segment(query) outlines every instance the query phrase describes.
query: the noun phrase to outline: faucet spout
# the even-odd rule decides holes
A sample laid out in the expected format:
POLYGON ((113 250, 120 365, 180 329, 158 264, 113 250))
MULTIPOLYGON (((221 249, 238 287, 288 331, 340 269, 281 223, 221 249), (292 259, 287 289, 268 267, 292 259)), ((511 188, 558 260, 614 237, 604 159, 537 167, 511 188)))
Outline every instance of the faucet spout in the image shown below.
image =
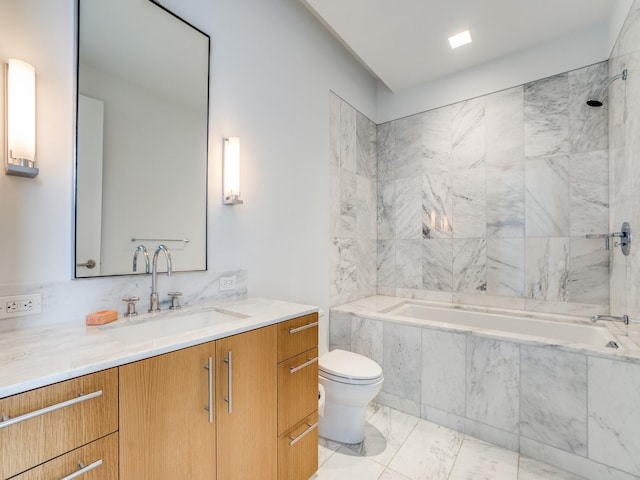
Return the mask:
POLYGON ((594 315, 591 319, 592 323, 600 320, 609 321, 622 322, 626 325, 628 325, 630 321, 629 316, 625 314, 626 315, 618 316, 598 315, 594 315))
POLYGON ((166 259, 167 267, 167 276, 171 276, 172 272, 172 266, 171 255, 168 249, 165 245, 161 244, 156 247, 154 252, 152 264, 152 280, 150 300, 150 307, 149 312, 156 312, 160 310, 159 305, 158 295, 156 287, 157 283, 156 281, 157 269, 157 262, 160 251, 164 253, 166 259))
POLYGON ((140 244, 135 248, 133 256, 132 269, 133 273, 137 271, 137 258, 139 253, 142 252, 144 256, 145 264, 145 273, 150 273, 150 262, 148 252, 144 245, 140 244))

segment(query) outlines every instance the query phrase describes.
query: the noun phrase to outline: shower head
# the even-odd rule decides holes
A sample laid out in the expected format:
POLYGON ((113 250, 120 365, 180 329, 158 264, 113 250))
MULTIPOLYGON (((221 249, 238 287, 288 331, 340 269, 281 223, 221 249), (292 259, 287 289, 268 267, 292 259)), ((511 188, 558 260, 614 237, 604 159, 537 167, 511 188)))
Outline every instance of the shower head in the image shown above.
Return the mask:
POLYGON ((586 104, 591 107, 599 107, 603 105, 603 100, 608 90, 609 85, 618 78, 622 78, 622 80, 627 80, 627 69, 624 69, 621 73, 616 75, 611 78, 600 88, 592 95, 587 99, 586 104))

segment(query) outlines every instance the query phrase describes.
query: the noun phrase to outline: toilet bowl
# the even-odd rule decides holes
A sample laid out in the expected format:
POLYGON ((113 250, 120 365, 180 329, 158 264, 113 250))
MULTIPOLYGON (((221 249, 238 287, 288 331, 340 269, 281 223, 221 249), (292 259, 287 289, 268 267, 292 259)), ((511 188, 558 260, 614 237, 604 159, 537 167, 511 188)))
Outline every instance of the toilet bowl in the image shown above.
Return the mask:
POLYGON ((380 391, 384 380, 381 367, 371 359, 352 352, 336 349, 320 357, 318 366, 319 370, 319 382, 325 389, 325 400, 324 415, 319 418, 319 436, 339 442, 352 444, 361 442, 364 438, 364 433, 367 405, 380 391))

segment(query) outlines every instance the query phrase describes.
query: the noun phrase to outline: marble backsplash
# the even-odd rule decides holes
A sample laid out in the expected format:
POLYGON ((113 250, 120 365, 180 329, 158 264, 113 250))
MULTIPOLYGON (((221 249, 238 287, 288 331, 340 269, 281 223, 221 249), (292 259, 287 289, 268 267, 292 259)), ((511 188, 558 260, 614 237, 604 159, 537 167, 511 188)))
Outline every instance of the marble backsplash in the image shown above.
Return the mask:
MULTIPOLYGON (((605 80, 609 71, 605 62, 377 126, 377 171, 369 175, 358 172, 353 180, 344 164, 344 149, 336 148, 337 142, 361 145, 354 128, 343 115, 360 118, 360 114, 335 96, 332 100, 332 217, 332 306, 365 296, 367 291, 357 285, 357 272, 371 273, 370 245, 363 240, 377 239, 376 280, 378 294, 522 309, 587 314, 609 311, 608 256, 602 240, 585 239, 587 233, 604 233, 609 229, 608 135, 607 108, 588 108, 584 100, 591 90, 605 80), (377 212, 377 236, 370 237, 370 185, 364 186, 364 178, 376 180, 377 212), (344 233, 357 247, 345 249, 344 233)), ((374 138, 369 125, 368 138, 374 138)))
MULTIPOLYGON (((0 331, 27 326, 40 326, 70 322, 84 323, 86 314, 105 309, 116 309, 122 314, 125 310, 125 304, 121 301, 122 297, 138 296, 140 300, 137 304, 137 312, 146 312, 149 307, 149 298, 151 282, 150 275, 135 275, 95 278, 33 284, 13 285, 0 285, 0 296, 38 293, 42 294, 42 313, 38 315, 13 318, 0 321, 0 331)), ((247 295, 248 273, 244 269, 224 272, 178 272, 169 277, 164 273, 159 273, 157 279, 158 290, 160 295, 162 309, 168 308, 169 304, 167 293, 171 291, 182 291, 181 305, 189 305, 209 300, 242 297, 247 295), (219 292, 219 278, 229 276, 236 276, 236 290, 219 292)))

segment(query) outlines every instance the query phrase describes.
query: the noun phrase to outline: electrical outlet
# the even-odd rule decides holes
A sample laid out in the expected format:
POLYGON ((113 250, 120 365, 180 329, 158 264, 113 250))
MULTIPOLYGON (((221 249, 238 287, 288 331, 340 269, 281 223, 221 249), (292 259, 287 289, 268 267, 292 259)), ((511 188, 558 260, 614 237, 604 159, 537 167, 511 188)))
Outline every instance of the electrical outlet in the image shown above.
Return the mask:
POLYGON ((219 286, 219 290, 222 291, 226 291, 235 290, 236 288, 236 276, 232 276, 230 277, 220 277, 219 286))
POLYGON ((0 318, 11 318, 21 316, 40 314, 42 309, 41 302, 41 294, 20 295, 0 297, 0 318))

